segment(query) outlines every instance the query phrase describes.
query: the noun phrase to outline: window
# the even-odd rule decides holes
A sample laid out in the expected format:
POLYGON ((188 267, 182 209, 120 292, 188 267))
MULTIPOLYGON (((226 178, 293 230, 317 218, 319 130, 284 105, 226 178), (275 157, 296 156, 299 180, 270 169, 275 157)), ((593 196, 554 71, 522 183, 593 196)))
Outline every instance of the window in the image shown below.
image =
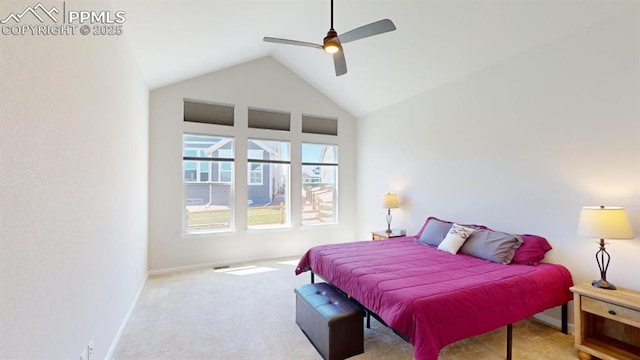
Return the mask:
MULTIPOLYGON (((248 185, 263 185, 263 174, 264 164, 260 163, 249 163, 248 180, 248 185)), ((248 149, 249 159, 263 159, 264 150, 258 149, 248 149)))
POLYGON ((337 212, 338 196, 337 188, 338 168, 338 145, 303 143, 302 148, 302 220, 302 225, 323 224, 334 224, 338 222, 337 212))
POLYGON ((307 140, 316 139, 320 142, 338 143, 338 118, 326 115, 296 114, 292 130, 292 113, 288 111, 249 107, 240 109, 244 114, 237 114, 235 105, 196 99, 183 98, 183 162, 182 173, 184 197, 183 208, 183 230, 184 234, 197 233, 208 233, 235 229, 237 217, 246 212, 246 228, 257 229, 291 226, 291 199, 300 211, 302 225, 338 224, 338 145, 322 143, 301 143, 301 150, 302 162, 294 164, 296 173, 301 166, 301 188, 294 186, 295 194, 291 190, 291 142, 301 138, 307 140), (235 200, 237 181, 241 187, 246 178, 246 188, 240 187, 241 203, 235 200), (246 160, 246 174, 236 174, 236 161, 240 161, 243 172, 246 160), (235 122, 237 116, 244 119, 246 114, 246 121, 235 122), (238 145, 234 142, 237 135, 242 143, 238 145), (241 152, 236 154, 236 146, 240 146, 241 152), (201 131, 206 134, 188 133, 201 131))
POLYGON ((290 223, 289 216, 290 146, 289 142, 269 140, 249 139, 247 147, 248 170, 247 189, 248 200, 247 217, 247 223, 249 228, 264 227, 273 227, 284 226, 290 223))
POLYGON ((184 221, 184 229, 186 233, 193 233, 233 229, 233 203, 232 199, 234 150, 234 138, 216 136, 189 134, 183 134, 183 167, 184 201, 185 216, 184 221))
POLYGON ((263 164, 252 164, 250 165, 249 176, 249 185, 263 185, 263 164))
MULTIPOLYGON (((221 183, 231 183, 233 176, 233 162, 223 161, 225 162, 217 162, 218 167, 218 171, 217 176, 215 181, 221 183)), ((233 149, 219 149, 218 152, 218 156, 221 158, 233 158, 233 149)))

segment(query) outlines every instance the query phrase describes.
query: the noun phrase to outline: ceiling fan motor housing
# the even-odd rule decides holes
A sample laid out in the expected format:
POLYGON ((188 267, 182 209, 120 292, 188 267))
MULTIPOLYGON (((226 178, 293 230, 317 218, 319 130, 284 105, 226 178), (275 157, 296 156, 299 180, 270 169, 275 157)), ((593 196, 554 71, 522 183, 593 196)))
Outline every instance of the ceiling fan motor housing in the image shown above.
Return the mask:
POLYGON ((337 33, 334 29, 330 29, 327 34, 327 35, 323 40, 323 47, 326 52, 331 53, 335 53, 342 50, 342 49, 339 38, 337 33))

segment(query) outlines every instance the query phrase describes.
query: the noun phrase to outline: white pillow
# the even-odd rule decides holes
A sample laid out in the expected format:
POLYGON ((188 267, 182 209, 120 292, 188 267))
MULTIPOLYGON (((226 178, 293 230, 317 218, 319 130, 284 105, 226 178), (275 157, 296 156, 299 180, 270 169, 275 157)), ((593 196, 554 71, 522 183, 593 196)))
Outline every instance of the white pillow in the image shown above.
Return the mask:
POLYGON ((448 252, 455 255, 462 246, 466 240, 474 231, 474 229, 465 227, 457 224, 453 224, 450 229, 445 238, 439 245, 437 248, 439 250, 448 252))

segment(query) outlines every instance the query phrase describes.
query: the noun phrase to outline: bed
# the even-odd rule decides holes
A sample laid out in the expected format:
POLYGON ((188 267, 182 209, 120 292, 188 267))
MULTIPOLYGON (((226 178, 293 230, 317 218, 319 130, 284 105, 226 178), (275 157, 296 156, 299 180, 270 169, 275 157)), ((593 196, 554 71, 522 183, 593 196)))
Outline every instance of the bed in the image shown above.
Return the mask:
MULTIPOLYGON (((301 259, 296 270, 296 274, 311 271, 355 300, 399 334, 412 343, 416 360, 436 360, 442 347, 462 339, 484 333, 503 326, 512 324, 549 308, 563 305, 563 329, 566 333, 566 303, 573 298, 569 289, 573 284, 569 271, 561 265, 542 263, 532 265, 516 264, 500 264, 463 253, 451 254, 420 242, 419 235, 376 241, 365 241, 317 246, 309 249, 301 259)), ((510 358, 510 343, 506 352, 510 358)))

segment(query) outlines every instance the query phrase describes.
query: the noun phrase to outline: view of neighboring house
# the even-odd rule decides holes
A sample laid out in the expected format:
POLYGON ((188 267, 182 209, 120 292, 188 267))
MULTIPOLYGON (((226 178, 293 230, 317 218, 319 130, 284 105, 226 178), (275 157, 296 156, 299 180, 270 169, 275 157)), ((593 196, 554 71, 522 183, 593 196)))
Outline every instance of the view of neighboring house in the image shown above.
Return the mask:
POLYGON ((215 205, 228 207, 231 181, 233 174, 233 139, 198 135, 190 135, 184 134, 183 157, 229 159, 228 161, 223 160, 217 161, 185 161, 183 170, 185 184, 185 205, 190 206, 208 206, 215 205))
MULTIPOLYGON (((230 194, 234 167, 234 158, 233 139, 200 135, 184 134, 184 157, 192 157, 212 160, 184 161, 185 201, 186 206, 222 206, 229 207, 230 194)), ((250 163, 248 167, 248 204, 257 206, 270 204, 278 195, 282 195, 286 177, 288 173, 283 165, 272 166, 262 163, 250 163)), ((282 149, 277 146, 279 142, 255 140, 249 140, 248 149, 248 157, 253 160, 282 160, 282 149)))
MULTIPOLYGON (((183 134, 183 174, 187 231, 200 231, 232 227, 232 198, 235 157, 234 138, 207 135, 183 134)), ((289 143, 280 141, 249 139, 247 146, 247 200, 249 225, 258 225, 281 224, 287 222, 287 213, 283 210, 289 203, 289 143)), ((303 224, 326 223, 333 223, 337 221, 337 169, 338 162, 337 145, 304 143, 302 147, 302 220, 303 224)))
MULTIPOLYGON (((183 170, 185 215, 187 231, 201 231, 233 228, 233 206, 234 166, 236 157, 233 138, 207 135, 183 134, 183 170)), ((280 141, 249 139, 247 146, 247 191, 248 221, 249 225, 267 225, 288 223, 288 214, 285 210, 288 205, 289 159, 289 143, 280 141)))

